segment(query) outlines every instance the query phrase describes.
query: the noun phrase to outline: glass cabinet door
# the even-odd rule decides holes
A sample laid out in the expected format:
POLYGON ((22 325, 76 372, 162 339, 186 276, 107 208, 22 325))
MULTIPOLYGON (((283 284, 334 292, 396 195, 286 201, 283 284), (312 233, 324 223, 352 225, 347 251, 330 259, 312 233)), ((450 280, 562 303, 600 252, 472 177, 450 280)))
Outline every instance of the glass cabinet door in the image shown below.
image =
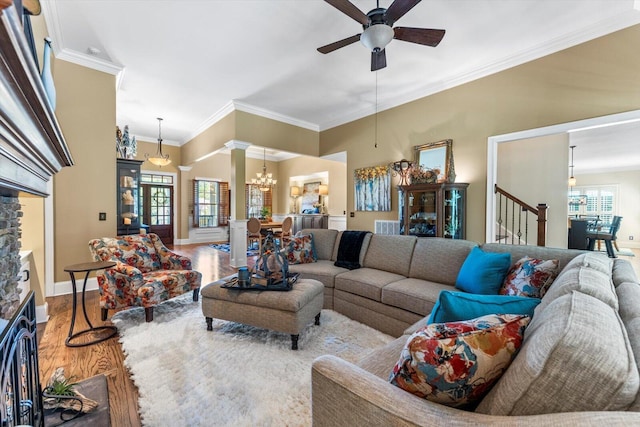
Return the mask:
POLYGON ((409 190, 405 198, 407 215, 407 234, 422 237, 433 237, 438 235, 438 189, 422 189, 420 190, 409 190))
POLYGON ((467 190, 455 187, 453 188, 445 188, 444 195, 444 224, 443 237, 455 239, 465 239, 465 215, 466 191, 467 190))
POLYGON ((139 192, 140 168, 142 161, 119 159, 117 161, 118 207, 117 232, 119 235, 135 233, 139 232, 141 223, 140 214, 140 196, 139 192))

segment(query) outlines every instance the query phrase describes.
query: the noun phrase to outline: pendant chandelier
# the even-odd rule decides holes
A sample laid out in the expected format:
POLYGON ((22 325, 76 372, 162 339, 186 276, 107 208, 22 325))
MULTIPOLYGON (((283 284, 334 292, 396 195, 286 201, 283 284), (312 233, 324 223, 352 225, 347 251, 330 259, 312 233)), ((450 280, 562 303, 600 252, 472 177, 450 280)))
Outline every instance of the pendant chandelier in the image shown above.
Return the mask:
POLYGON ((252 183, 258 186, 260 191, 266 192, 272 189, 272 187, 276 185, 277 181, 272 178, 272 173, 266 173, 266 149, 264 149, 264 157, 263 164, 262 173, 256 173, 257 177, 252 179, 252 183))
POLYGON ((150 162, 155 165, 160 167, 165 166, 171 163, 171 161, 168 154, 163 154, 162 149, 161 126, 162 118, 157 118, 159 125, 158 139, 157 150, 156 154, 153 156, 148 155, 150 154, 145 154, 145 158, 150 162))
POLYGON ((574 166, 573 155, 573 151, 576 146, 572 145, 571 147, 570 145, 571 153, 571 163, 570 167, 571 171, 570 176, 568 183, 569 187, 573 187, 575 186, 577 182, 575 177, 574 176, 574 166))

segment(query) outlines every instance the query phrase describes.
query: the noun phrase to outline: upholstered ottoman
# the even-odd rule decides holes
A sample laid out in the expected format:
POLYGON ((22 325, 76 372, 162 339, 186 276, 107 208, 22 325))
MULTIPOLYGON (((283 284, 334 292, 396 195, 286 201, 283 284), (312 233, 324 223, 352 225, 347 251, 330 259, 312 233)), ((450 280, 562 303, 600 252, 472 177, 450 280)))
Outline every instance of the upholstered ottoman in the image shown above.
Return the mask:
POLYGON ((226 279, 211 283, 201 289, 202 310, 206 320, 208 330, 212 330, 212 318, 216 318, 245 324, 291 334, 292 349, 297 351, 299 334, 303 329, 315 319, 315 324, 319 325, 321 311, 324 299, 324 286, 321 282, 311 279, 299 279, 293 286, 292 291, 273 291, 237 290, 224 288, 220 286, 226 279))

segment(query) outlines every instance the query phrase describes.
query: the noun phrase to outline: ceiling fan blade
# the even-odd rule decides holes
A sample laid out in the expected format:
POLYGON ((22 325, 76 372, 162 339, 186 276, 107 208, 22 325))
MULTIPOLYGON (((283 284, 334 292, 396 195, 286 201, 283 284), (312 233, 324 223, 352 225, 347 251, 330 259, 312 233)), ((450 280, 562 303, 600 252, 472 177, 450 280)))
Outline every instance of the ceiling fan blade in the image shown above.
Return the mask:
POLYGON ((371 71, 376 71, 380 69, 384 68, 387 66, 385 49, 381 49, 383 50, 372 51, 371 56, 371 71))
POLYGON ((400 40, 429 46, 433 47, 437 46, 445 35, 445 30, 443 30, 402 27, 396 27, 394 30, 394 38, 400 40))
POLYGON ((395 0, 389 7, 386 12, 387 24, 391 25, 398 20, 403 16, 411 9, 422 0, 395 0))
POLYGON ((348 0, 324 0, 345 14, 363 25, 368 25, 368 18, 366 14, 365 14, 348 0))
POLYGON ((317 49, 320 53, 326 54, 343 47, 356 42, 360 40, 360 33, 355 35, 344 39, 321 47, 317 49))

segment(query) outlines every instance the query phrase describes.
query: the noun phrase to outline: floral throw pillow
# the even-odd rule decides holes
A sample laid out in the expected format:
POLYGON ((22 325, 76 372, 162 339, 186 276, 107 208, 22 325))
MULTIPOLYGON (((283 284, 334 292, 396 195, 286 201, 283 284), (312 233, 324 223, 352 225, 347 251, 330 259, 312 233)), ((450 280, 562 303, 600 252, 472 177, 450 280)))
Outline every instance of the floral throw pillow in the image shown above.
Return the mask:
POLYGON ((409 338, 403 349, 399 360, 394 367, 389 379, 391 383, 411 393, 428 400, 454 407, 469 407, 479 402, 507 368, 522 344, 524 331, 530 320, 530 316, 509 314, 501 315, 492 314, 467 321, 431 324, 416 331, 409 338))
POLYGON ((559 260, 544 260, 531 258, 526 256, 514 264, 509 271, 499 292, 500 295, 509 295, 542 298, 558 274, 559 260))
POLYGON ((286 249, 286 257, 289 264, 299 264, 317 262, 317 257, 313 240, 313 234, 308 235, 303 235, 295 236, 290 239, 286 249))

